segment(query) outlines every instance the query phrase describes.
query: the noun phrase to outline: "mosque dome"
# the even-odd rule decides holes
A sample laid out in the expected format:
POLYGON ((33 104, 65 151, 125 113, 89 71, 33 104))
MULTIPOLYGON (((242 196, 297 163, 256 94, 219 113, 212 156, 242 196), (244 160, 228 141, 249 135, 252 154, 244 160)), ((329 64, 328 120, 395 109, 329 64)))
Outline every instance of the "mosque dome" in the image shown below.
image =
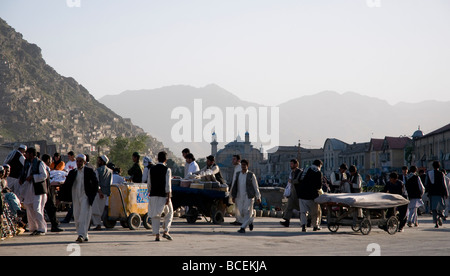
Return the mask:
POLYGON ((414 132, 412 136, 413 139, 416 139, 424 136, 423 132, 420 130, 420 126, 419 129, 414 132))

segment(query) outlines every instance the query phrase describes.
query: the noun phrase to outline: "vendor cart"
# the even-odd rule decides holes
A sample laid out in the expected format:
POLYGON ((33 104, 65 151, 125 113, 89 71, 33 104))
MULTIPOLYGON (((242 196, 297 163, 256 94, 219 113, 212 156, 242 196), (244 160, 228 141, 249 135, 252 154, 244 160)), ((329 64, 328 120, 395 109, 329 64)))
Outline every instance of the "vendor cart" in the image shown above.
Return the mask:
POLYGON ((185 215, 188 223, 194 223, 197 221, 199 216, 203 216, 206 221, 216 224, 220 224, 224 222, 224 216, 227 206, 229 193, 224 191, 204 189, 199 189, 176 186, 172 186, 172 202, 174 210, 186 206, 188 207, 188 211, 185 215), (208 221, 208 217, 212 219, 208 221))
POLYGON ((141 222, 146 229, 151 229, 151 222, 148 216, 148 191, 147 184, 141 184, 128 183, 119 185, 115 184, 111 185, 111 194, 109 198, 107 212, 103 218, 103 223, 106 228, 114 228, 118 220, 123 227, 132 230, 136 230, 141 226, 141 222))
POLYGON ((337 232, 340 226, 351 226, 352 230, 356 232, 360 231, 364 235, 368 235, 371 231, 373 225, 375 225, 392 235, 398 231, 399 223, 398 218, 394 215, 396 212, 388 212, 396 207, 408 204, 408 200, 399 195, 383 193, 341 193, 339 194, 324 194, 318 197, 315 202, 321 204, 327 212, 327 221, 328 229, 332 232, 337 232))

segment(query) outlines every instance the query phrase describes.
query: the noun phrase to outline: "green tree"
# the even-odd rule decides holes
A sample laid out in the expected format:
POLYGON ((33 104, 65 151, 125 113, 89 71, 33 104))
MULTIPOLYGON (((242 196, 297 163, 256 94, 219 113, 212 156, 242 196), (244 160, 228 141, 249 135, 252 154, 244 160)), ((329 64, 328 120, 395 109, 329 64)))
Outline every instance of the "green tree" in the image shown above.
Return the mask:
POLYGON ((147 143, 148 135, 139 135, 135 137, 118 137, 114 139, 110 149, 109 157, 111 161, 116 165, 114 166, 121 168, 124 173, 133 165, 132 160, 132 154, 135 152, 141 153, 147 151, 147 143))
POLYGON ((102 138, 96 143, 97 149, 97 153, 99 157, 102 154, 101 149, 107 147, 109 147, 112 143, 112 139, 110 138, 102 138))

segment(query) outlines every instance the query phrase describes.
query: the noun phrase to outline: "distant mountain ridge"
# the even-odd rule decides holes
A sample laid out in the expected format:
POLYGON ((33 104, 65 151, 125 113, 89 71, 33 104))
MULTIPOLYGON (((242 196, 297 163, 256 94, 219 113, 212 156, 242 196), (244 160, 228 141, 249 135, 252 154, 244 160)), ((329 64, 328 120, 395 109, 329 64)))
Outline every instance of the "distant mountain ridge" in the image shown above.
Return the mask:
MULTIPOLYGON (((431 131, 449 123, 447 111, 450 106, 450 102, 426 101, 417 104, 401 103, 391 106, 387 101, 350 92, 341 94, 331 91, 324 91, 314 95, 302 96, 279 105, 280 119, 280 145, 297 145, 299 139, 305 148, 321 148, 327 138, 334 137, 349 143, 356 142, 366 142, 373 138, 383 138, 387 136, 411 136, 420 124, 423 130, 431 131)), ((198 88, 185 85, 177 85, 147 90, 127 91, 117 95, 107 95, 98 100, 122 116, 128 117, 159 139, 164 141, 178 156, 183 148, 190 147, 201 157, 210 153, 210 146, 208 142, 198 143, 176 143, 171 140, 171 129, 176 121, 171 118, 171 113, 174 108, 182 106, 192 110, 194 99, 203 99, 203 108, 214 106, 219 107, 222 111, 227 107, 234 107, 241 106, 245 108, 251 106, 260 107, 259 104, 243 101, 230 92, 214 84, 198 88)), ((259 149, 259 141, 253 144, 259 149)), ((219 149, 224 147, 224 143, 219 144, 219 149)), ((210 120, 203 120, 205 124, 210 120)))

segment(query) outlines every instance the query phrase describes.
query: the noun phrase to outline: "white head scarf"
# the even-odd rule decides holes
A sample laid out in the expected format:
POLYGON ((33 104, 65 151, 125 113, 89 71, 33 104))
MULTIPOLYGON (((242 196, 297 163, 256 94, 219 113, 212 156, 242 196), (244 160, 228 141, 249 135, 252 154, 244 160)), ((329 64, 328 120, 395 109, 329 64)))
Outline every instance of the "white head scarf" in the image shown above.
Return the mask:
POLYGON ((86 156, 83 154, 79 154, 77 157, 77 158, 81 158, 82 159, 86 162, 86 156))

